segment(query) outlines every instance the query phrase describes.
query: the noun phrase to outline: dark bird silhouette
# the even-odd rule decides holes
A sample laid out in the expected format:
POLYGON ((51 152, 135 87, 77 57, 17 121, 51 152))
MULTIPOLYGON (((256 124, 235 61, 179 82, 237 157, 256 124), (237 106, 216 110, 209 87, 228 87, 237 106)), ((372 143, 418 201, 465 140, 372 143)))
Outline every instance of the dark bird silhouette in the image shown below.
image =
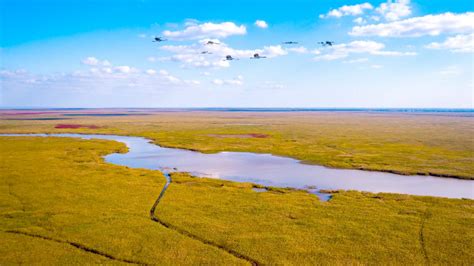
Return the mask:
POLYGON ((238 59, 231 56, 232 55, 227 55, 225 59, 223 60, 226 61, 238 60, 238 59))
POLYGON ((206 45, 219 45, 220 43, 212 41, 207 41, 206 45))
POLYGON ((291 45, 292 44, 298 44, 298 42, 294 41, 286 41, 284 42, 283 43, 283 44, 287 44, 291 45))
POLYGON ((260 59, 267 58, 265 56, 261 56, 257 53, 256 52, 253 56, 253 57, 250 58, 253 59, 260 59))
POLYGON ((161 38, 163 37, 155 37, 153 41, 154 42, 161 42, 166 41, 168 40, 161 38))
POLYGON ((321 44, 323 46, 334 46, 332 45, 336 42, 332 41, 321 41, 323 42, 318 42, 318 44, 321 44))
POLYGON ((201 54, 213 54, 211 52, 207 51, 202 51, 201 54))

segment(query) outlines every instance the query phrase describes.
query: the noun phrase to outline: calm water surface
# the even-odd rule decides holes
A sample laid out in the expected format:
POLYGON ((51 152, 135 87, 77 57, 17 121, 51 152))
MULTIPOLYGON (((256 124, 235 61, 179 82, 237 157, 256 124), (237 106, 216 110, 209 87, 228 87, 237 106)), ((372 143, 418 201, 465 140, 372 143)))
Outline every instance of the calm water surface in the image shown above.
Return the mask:
MULTIPOLYGON (((129 147, 129 152, 125 154, 111 154, 104 157, 106 161, 114 164, 137 168, 145 168, 172 172, 176 171, 189 172, 196 176, 216 178, 241 182, 251 182, 265 186, 288 187, 307 189, 317 194, 317 190, 324 189, 334 189, 355 190, 373 192, 388 192, 417 195, 424 195, 454 198, 465 198, 474 199, 474 181, 418 175, 406 176, 388 173, 327 168, 322 166, 301 164, 298 160, 266 154, 258 154, 242 152, 222 152, 215 154, 206 154, 180 149, 166 148, 153 144, 146 138, 109 135, 57 134, 27 134, 33 136, 45 136, 72 137, 86 139, 101 139, 112 140, 125 143, 129 147)), ((10 136, 25 136, 26 134, 3 134, 10 136)))

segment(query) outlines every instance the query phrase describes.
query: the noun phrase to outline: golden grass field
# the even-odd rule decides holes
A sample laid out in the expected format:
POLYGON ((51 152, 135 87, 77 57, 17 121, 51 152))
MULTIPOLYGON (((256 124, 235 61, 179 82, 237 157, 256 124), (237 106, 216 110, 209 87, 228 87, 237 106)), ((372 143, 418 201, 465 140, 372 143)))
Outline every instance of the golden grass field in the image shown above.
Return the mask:
MULTIPOLYGON (((472 265, 474 261, 474 200, 452 199, 391 194, 375 194, 352 191, 340 191, 328 202, 320 202, 317 197, 304 191, 281 189, 260 193, 252 190, 253 184, 190 177, 184 173, 173 174, 173 180, 154 214, 162 223, 151 221, 149 211, 165 183, 165 179, 159 171, 129 168, 105 163, 101 157, 107 153, 127 151, 123 144, 110 141, 28 137, 0 137, 0 221, 1 227, 0 264, 150 264, 169 265, 212 264, 227 265, 252 264, 312 265, 317 264, 472 265)), ((143 136, 151 138, 161 145, 215 152, 222 150, 268 152, 335 167, 358 168, 407 173, 422 173, 473 179, 473 119, 468 117, 430 116, 423 115, 304 113, 283 115, 246 113, 168 113, 131 117, 112 117, 76 118, 64 121, 6 120, 13 117, 2 115, 0 133, 52 132, 105 133, 143 136), (102 128, 54 129, 59 124, 97 125, 102 128), (235 135, 260 134, 269 136, 257 138, 235 135)))
POLYGON ((314 112, 281 113, 215 112, 154 112, 149 115, 112 117, 88 117, 62 116, 58 113, 34 115, 12 115, 4 112, 0 117, 0 133, 57 133, 61 132, 114 134, 123 135, 143 136, 151 139, 163 146, 186 148, 208 153, 223 151, 243 151, 274 154, 296 158, 308 163, 340 168, 350 168, 393 172, 403 174, 427 174, 474 179, 474 117, 442 115, 382 113, 314 112), (93 125, 101 128, 56 129, 57 124, 93 125), (69 120, 13 120, 17 119, 46 118, 66 118, 69 120), (269 136, 264 138, 238 137, 247 134, 263 134, 269 136))

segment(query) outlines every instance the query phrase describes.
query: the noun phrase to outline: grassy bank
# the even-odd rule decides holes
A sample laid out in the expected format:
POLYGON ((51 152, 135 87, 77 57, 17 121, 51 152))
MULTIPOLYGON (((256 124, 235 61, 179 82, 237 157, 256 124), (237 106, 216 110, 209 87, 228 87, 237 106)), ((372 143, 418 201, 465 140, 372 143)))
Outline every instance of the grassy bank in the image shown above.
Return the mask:
POLYGON ((193 178, 185 174, 175 174, 171 184, 156 211, 157 217, 170 228, 150 220, 149 211, 166 180, 159 172, 116 166, 104 163, 100 156, 109 152, 124 151, 125 147, 119 143, 96 140, 91 141, 58 138, 0 137, 0 223, 1 227, 0 264, 23 263, 123 263, 127 262, 149 264, 221 264, 225 265, 248 264, 247 260, 240 259, 224 250, 232 250, 263 264, 422 264, 426 263, 435 264, 470 265, 474 260, 473 240, 474 208, 473 201, 388 194, 374 194, 351 191, 336 193, 330 202, 320 202, 316 197, 305 192, 280 189, 261 193, 252 190, 252 185, 217 180, 193 178))
POLYGON ((474 179, 474 119, 470 117, 462 117, 439 115, 360 113, 238 113, 212 112, 188 112, 168 113, 164 112, 143 116, 107 117, 63 117, 59 114, 26 116, 27 119, 50 117, 69 119, 48 121, 40 120, 11 120, 19 117, 0 115, 0 133, 48 132, 52 133, 65 132, 114 134, 142 136, 152 139, 160 145, 190 149, 208 153, 223 151, 245 151, 272 154, 296 158, 308 163, 333 167, 385 171, 403 174, 425 174, 474 179), (59 124, 85 125, 78 128, 54 128, 59 124))

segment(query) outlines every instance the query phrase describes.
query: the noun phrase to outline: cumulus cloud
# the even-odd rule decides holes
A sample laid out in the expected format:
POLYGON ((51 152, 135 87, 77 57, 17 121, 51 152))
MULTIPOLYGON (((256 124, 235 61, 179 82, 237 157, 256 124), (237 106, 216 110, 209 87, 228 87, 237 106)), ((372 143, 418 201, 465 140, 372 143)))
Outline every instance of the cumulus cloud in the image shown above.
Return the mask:
POLYGON ((262 20, 256 20, 254 24, 258 27, 261 28, 265 29, 269 27, 268 26, 267 22, 266 22, 262 20))
POLYGON ((23 76, 29 73, 27 71, 23 69, 13 70, 8 70, 2 69, 4 70, 0 70, 0 77, 5 78, 10 78, 14 77, 23 76))
POLYGON ((409 37, 432 36, 436 36, 442 34, 455 34, 472 33, 474 30, 474 12, 468 12, 459 14, 449 13, 450 12, 436 15, 429 15, 385 23, 360 26, 355 26, 349 34, 355 36, 370 36, 393 37, 409 37))
POLYGON ((352 21, 357 24, 365 24, 367 22, 364 18, 360 17, 357 18, 352 21))
POLYGON ((226 55, 231 55, 236 58, 249 58, 253 56, 253 54, 258 53, 262 56, 266 56, 268 58, 272 58, 289 54, 281 45, 268 46, 258 49, 249 49, 245 50, 235 49, 222 42, 217 39, 204 39, 196 43, 189 45, 166 45, 161 47, 162 50, 172 53, 172 55, 165 59, 182 63, 183 67, 217 68, 222 68, 229 67, 230 65, 229 61, 223 60, 226 55), (221 43, 218 45, 206 45, 207 41, 211 41, 221 43), (201 54, 202 51, 210 52, 207 54, 201 54))
POLYGON ((152 69, 147 69, 145 72, 146 74, 151 75, 156 75, 157 71, 156 73, 156 70, 152 69))
POLYGON ((93 67, 88 70, 81 70, 69 72, 48 74, 37 74, 31 73, 21 70, 0 70, 0 82, 5 90, 23 88, 34 91, 37 90, 54 90, 71 92, 75 91, 88 92, 93 91, 100 94, 104 92, 111 93, 119 89, 127 90, 131 88, 136 89, 153 92, 159 90, 166 90, 174 88, 188 88, 200 85, 200 82, 196 80, 185 80, 172 75, 167 70, 161 70, 158 72, 152 69, 142 71, 136 68, 128 66, 120 66, 116 67, 93 67))
POLYGON ((373 41, 353 41, 353 42, 334 45, 328 49, 326 49, 321 52, 322 54, 314 58, 317 61, 322 61, 320 60, 328 61, 340 59, 345 58, 352 54, 366 54, 382 56, 412 56, 417 54, 413 52, 408 52, 390 51, 384 50, 385 44, 373 41))
POLYGON ((367 2, 365 3, 353 5, 345 5, 336 9, 334 9, 330 10, 326 15, 322 14, 318 17, 323 18, 327 18, 332 17, 339 18, 345 16, 355 16, 362 15, 366 9, 367 10, 373 9, 373 6, 369 3, 367 2))
POLYGON ((187 26, 184 30, 178 31, 171 31, 167 30, 163 32, 163 35, 170 39, 175 40, 194 40, 208 38, 225 38, 229 36, 236 35, 246 35, 246 27, 243 25, 238 26, 232 22, 215 23, 207 22, 209 23, 195 24, 187 24, 187 26))
POLYGON ((447 38, 444 42, 441 43, 437 42, 433 42, 427 45, 426 48, 431 49, 445 49, 449 50, 453 52, 470 53, 474 52, 474 33, 470 33, 472 34, 464 35, 455 35, 457 36, 447 38))
POLYGON ((358 59, 354 59, 343 61, 343 63, 351 64, 362 63, 369 61, 369 59, 367 58, 356 58, 358 59))
POLYGON ((88 57, 83 60, 82 61, 83 64, 88 65, 96 65, 100 62, 99 61, 97 58, 93 57, 88 57))
POLYGON ((370 3, 366 2, 361 4, 351 5, 345 5, 341 7, 334 9, 330 10, 327 14, 322 14, 318 17, 323 18, 340 18, 346 16, 360 16, 354 20, 354 23, 361 24, 366 22, 364 16, 367 11, 371 11, 371 14, 370 18, 375 21, 378 21, 382 18, 389 21, 394 21, 407 16, 411 15, 412 12, 410 4, 410 0, 387 0, 387 2, 381 3, 378 7, 374 8, 370 3))
POLYGON ((277 57, 280 56, 287 55, 288 53, 287 51, 283 49, 281 45, 276 45, 272 46, 264 46, 264 48, 255 50, 256 52, 268 57, 269 58, 277 57))
POLYGON ((212 83, 215 85, 220 86, 224 85, 239 86, 243 85, 243 76, 240 75, 236 77, 237 78, 227 80, 217 79, 212 80, 212 83))
POLYGON ((91 56, 92 57, 88 57, 82 60, 82 64, 92 66, 109 66, 112 64, 109 61, 105 60, 102 61, 96 58, 91 56))
POLYGON ((393 0, 389 0, 385 3, 382 3, 380 6, 375 9, 375 11, 388 21, 393 21, 398 20, 403 17, 405 17, 411 15, 411 13, 410 0, 399 0, 391 1, 393 0))
POLYGON ((127 74, 133 72, 131 71, 136 71, 135 69, 129 66, 123 65, 125 66, 116 66, 114 69, 116 72, 121 73, 127 74))
POLYGON ((162 70, 159 71, 159 73, 161 76, 162 77, 168 81, 172 83, 180 83, 181 81, 180 79, 172 75, 167 71, 162 69, 162 70))
POLYGON ((302 46, 298 47, 295 47, 287 48, 288 51, 301 54, 305 54, 309 53, 309 51, 306 47, 302 46))

